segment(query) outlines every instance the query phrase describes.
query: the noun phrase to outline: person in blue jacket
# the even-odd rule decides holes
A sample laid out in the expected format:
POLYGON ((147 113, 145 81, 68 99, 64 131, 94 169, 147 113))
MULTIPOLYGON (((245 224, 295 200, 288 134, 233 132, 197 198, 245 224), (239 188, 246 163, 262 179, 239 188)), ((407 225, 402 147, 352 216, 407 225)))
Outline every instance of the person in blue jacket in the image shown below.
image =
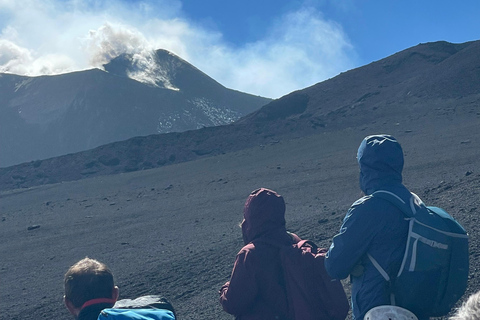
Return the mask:
POLYGON ((402 212, 391 203, 378 197, 370 196, 374 191, 381 190, 392 192, 406 202, 410 203, 411 193, 402 183, 402 172, 404 164, 403 150, 397 140, 389 135, 373 135, 365 138, 359 146, 357 158, 360 169, 360 187, 365 196, 354 202, 346 214, 339 232, 333 239, 325 260, 325 267, 330 276, 335 279, 343 279, 349 276, 352 284, 351 300, 354 319, 362 320, 367 311, 376 306, 391 304, 391 297, 388 283, 374 266, 368 254, 372 256, 391 278, 395 278, 400 267, 405 249, 408 231, 408 222, 402 212))

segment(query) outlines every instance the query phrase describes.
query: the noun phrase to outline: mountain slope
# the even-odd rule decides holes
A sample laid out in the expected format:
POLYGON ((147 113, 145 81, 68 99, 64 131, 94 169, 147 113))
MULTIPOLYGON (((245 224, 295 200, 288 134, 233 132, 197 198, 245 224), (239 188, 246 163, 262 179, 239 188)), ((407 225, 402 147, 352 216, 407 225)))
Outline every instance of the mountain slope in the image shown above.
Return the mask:
MULTIPOLYGON (((106 145, 84 152, 47 160, 34 162, 0 170, 0 189, 13 188, 80 179, 87 177, 141 170, 252 147, 324 132, 341 132, 347 130, 358 130, 362 132, 423 132, 433 130, 438 138, 460 128, 477 128, 480 124, 480 41, 461 44, 452 44, 444 42, 422 44, 373 63, 341 74, 336 77, 278 99, 232 124, 186 132, 139 137, 106 145)), ((474 149, 480 140, 480 130, 473 130, 472 136, 456 143, 467 143, 474 149)))
POLYGON ((7 74, 0 74, 0 95, 2 99, 0 107, 0 166, 4 167, 22 162, 47 158, 89 149, 108 143, 133 137, 158 133, 177 132, 230 123, 269 102, 270 99, 250 95, 226 88, 183 60, 164 50, 158 50, 155 55, 153 66, 143 66, 147 71, 137 68, 135 72, 150 72, 149 76, 162 79, 161 85, 136 81, 127 75, 135 61, 121 56, 105 66, 107 72, 96 69, 54 76, 29 77, 7 74), (162 70, 171 70, 167 74, 162 70))
MULTIPOLYGON (((231 319, 218 302, 218 289, 229 279, 236 253, 244 245, 238 225, 242 218, 242 208, 249 193, 260 186, 274 189, 285 197, 287 228, 303 238, 314 240, 321 248, 329 246, 351 204, 360 197, 356 149, 366 134, 391 133, 401 142, 405 155, 404 184, 428 204, 444 208, 464 226, 470 237, 470 267, 467 291, 456 307, 480 288, 480 266, 478 221, 480 189, 480 106, 479 41, 457 45, 440 42, 420 45, 276 100, 233 124, 190 131, 137 137, 82 152, 0 169, 0 275, 2 282, 0 293, 0 309, 5 319, 34 319, 69 318, 68 312, 62 303, 62 278, 71 264, 86 256, 106 262, 115 273, 122 300, 148 294, 161 294, 171 301, 181 319, 231 319)), ((342 282, 350 297, 349 280, 342 282)), ((451 314, 437 319, 448 320, 451 314)))
MULTIPOLYGON (((336 77, 297 92, 305 96, 305 103, 285 103, 282 111, 291 120, 299 121, 307 126, 340 127, 363 124, 367 126, 375 123, 384 118, 388 121, 395 121, 395 117, 409 119, 409 116, 417 120, 421 117, 435 116, 440 108, 450 109, 452 104, 456 105, 456 100, 477 101, 480 89, 480 41, 461 44, 453 44, 445 42, 428 43, 413 47, 371 64, 343 73, 336 77)), ((277 114, 277 102, 276 101, 247 116, 239 122, 261 121, 277 114)), ((475 114, 476 110, 462 110, 475 114)))

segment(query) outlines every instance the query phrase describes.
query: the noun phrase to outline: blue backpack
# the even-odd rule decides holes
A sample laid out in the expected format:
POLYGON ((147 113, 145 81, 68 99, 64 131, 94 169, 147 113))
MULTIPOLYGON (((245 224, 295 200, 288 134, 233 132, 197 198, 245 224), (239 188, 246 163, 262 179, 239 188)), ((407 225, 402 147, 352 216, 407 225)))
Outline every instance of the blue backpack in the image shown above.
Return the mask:
POLYGON ((169 301, 163 297, 156 295, 148 295, 146 296, 142 296, 135 299, 125 299, 117 301, 114 307, 102 310, 97 320, 176 320, 175 310, 169 301))
POLYGON ((172 311, 163 309, 126 309, 108 308, 101 311, 100 315, 98 316, 98 320, 175 320, 175 317, 172 311))
POLYGON ((466 291, 469 269, 468 236, 465 230, 457 221, 441 208, 425 206, 418 196, 412 193, 409 203, 405 203, 400 197, 388 191, 380 190, 373 193, 373 197, 383 199, 391 203, 401 210, 409 221, 409 228, 406 248, 401 266, 396 277, 388 275, 385 271, 372 256, 368 254, 369 259, 390 285, 391 291, 391 304, 405 308, 411 311, 420 318, 445 316, 466 291))

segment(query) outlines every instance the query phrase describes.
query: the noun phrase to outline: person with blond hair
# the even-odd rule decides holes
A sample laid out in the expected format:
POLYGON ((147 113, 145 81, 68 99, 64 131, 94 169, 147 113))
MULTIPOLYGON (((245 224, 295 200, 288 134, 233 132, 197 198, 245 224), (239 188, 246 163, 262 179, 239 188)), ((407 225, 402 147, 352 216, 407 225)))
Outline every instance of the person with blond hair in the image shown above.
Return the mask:
POLYGON ((64 302, 70 313, 78 320, 95 320, 103 309, 113 307, 119 296, 119 289, 114 283, 114 278, 112 272, 105 264, 93 259, 86 257, 70 267, 64 277, 64 287, 65 289, 64 302))
POLYGON ((174 320, 176 316, 174 308, 166 298, 156 295, 152 295, 142 296, 135 299, 129 299, 117 300, 119 296, 119 289, 114 283, 114 279, 113 274, 105 264, 96 260, 86 257, 70 267, 65 275, 64 282, 65 292, 64 301, 67 308, 72 315, 78 320, 119 319, 139 319, 174 320))

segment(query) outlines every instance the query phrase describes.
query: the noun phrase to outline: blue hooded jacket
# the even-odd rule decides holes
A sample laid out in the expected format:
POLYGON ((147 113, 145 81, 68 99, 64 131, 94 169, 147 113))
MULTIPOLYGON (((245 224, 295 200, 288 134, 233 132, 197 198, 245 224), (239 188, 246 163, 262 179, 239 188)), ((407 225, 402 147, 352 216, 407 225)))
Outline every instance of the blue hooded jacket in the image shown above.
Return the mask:
POLYGON ((325 262, 326 270, 332 278, 339 279, 350 277, 352 284, 352 299, 353 319, 362 320, 367 311, 376 306, 390 304, 390 295, 388 284, 367 257, 367 252, 394 278, 400 267, 406 244, 408 229, 408 222, 402 212, 386 200, 370 196, 376 190, 386 190, 394 193, 408 203, 411 196, 410 192, 402 183, 402 173, 404 161, 402 148, 395 138, 389 135, 375 135, 366 137, 359 146, 357 157, 360 169, 360 188, 366 195, 352 204, 345 217, 339 233, 335 236, 327 254, 325 262))

